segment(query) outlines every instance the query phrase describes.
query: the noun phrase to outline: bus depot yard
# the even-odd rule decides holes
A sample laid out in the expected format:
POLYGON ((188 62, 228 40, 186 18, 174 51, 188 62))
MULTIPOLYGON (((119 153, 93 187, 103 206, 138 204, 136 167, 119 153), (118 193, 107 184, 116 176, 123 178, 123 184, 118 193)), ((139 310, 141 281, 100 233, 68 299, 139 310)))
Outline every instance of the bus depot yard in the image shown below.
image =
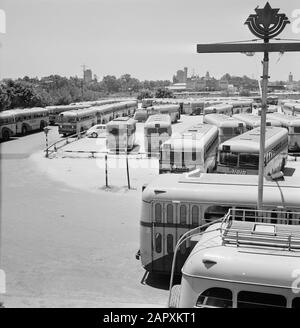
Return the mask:
MULTIPOLYGON (((135 256, 140 247, 141 194, 143 186, 149 184, 159 176, 159 161, 157 157, 148 158, 145 154, 144 129, 145 123, 136 123, 136 138, 134 147, 128 153, 129 176, 131 185, 128 190, 126 174, 126 154, 107 153, 106 138, 70 138, 69 143, 45 157, 45 136, 43 132, 13 138, 1 144, 1 192, 2 238, 2 266, 5 270, 7 278, 7 293, 1 297, 6 307, 166 307, 168 302, 169 276, 157 272, 147 273, 135 256), (108 187, 105 182, 105 154, 108 154, 108 187)), ((177 123, 172 124, 172 134, 180 134, 203 121, 203 115, 192 116, 183 114, 177 123)), ((284 171, 285 176, 300 183, 300 162, 293 156, 288 158, 284 171)), ((47 136, 50 145, 63 138, 58 133, 58 126, 50 126, 47 136)))

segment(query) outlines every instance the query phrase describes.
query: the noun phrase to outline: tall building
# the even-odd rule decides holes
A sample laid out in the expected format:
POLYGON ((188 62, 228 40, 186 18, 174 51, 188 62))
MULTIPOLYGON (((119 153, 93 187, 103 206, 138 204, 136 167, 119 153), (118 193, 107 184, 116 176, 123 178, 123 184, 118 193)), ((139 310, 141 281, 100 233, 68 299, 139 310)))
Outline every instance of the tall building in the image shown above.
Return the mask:
POLYGON ((176 83, 185 83, 187 82, 187 78, 188 68, 186 67, 184 67, 184 70, 179 70, 177 71, 175 76, 173 78, 173 82, 176 83))
POLYGON ((289 83, 293 82, 293 76, 291 72, 290 73, 288 77, 288 81, 289 83))
POLYGON ((84 81, 88 83, 92 81, 92 71, 91 69, 87 69, 85 70, 84 71, 84 81))

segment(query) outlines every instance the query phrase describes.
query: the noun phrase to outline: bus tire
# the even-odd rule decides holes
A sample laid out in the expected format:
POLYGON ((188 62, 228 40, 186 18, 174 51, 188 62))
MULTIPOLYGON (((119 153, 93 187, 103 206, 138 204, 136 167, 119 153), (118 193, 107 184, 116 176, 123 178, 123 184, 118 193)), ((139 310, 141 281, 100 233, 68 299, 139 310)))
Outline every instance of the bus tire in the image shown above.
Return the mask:
POLYGON ((284 170, 286 164, 286 160, 284 159, 282 159, 281 170, 281 171, 285 171, 284 170))
POLYGON ((10 138, 10 134, 8 130, 7 129, 3 129, 5 130, 2 130, 2 137, 4 141, 8 141, 10 138))
POLYGON ((180 297, 181 285, 174 285, 171 289, 171 293, 169 305, 169 308, 177 308, 179 307, 180 297))
POLYGON ((27 131, 27 129, 26 125, 23 125, 22 128, 21 133, 22 131, 22 135, 26 135, 27 131))
POLYGON ((97 138, 98 136, 99 135, 95 132, 94 132, 90 135, 94 138, 97 138))

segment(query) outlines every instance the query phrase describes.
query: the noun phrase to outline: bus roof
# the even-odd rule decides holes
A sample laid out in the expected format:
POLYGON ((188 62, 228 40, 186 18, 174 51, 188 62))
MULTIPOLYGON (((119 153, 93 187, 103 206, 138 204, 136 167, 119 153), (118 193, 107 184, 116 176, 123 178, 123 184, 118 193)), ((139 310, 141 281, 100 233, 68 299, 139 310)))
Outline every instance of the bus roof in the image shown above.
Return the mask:
MULTIPOLYGON (((254 127, 260 126, 261 122, 261 117, 257 115, 246 113, 243 113, 239 114, 234 114, 233 117, 245 122, 245 123, 250 125, 254 127)), ((273 126, 281 127, 281 122, 276 119, 267 119, 266 124, 273 126)))
POLYGON ((120 117, 116 118, 106 124, 107 128, 112 127, 117 127, 121 126, 134 125, 136 124, 136 120, 132 118, 128 117, 120 117))
MULTIPOLYGON (((181 202, 191 202, 231 207, 232 205, 237 204, 241 207, 247 207, 256 208, 257 202, 258 175, 211 174, 207 173, 199 173, 199 171, 193 171, 189 173, 177 175, 171 174, 166 174, 160 175, 149 183, 144 190, 142 194, 143 201, 148 202, 155 200, 181 202)), ((276 207, 282 205, 296 210, 300 210, 300 203, 299 199, 300 187, 300 177, 290 176, 286 176, 283 181, 270 181, 264 178, 264 184, 263 203, 265 207, 276 207)))
MULTIPOLYGON (((295 278, 293 274, 294 269, 299 269, 300 251, 288 251, 281 248, 277 249, 260 246, 252 247, 245 245, 238 246, 230 244, 222 244, 222 232, 216 229, 221 228, 221 223, 216 223, 209 227, 192 251, 182 269, 183 274, 189 276, 216 279, 246 284, 257 284, 267 286, 288 288, 291 289, 294 285, 295 278), (211 264, 208 266, 209 260, 211 264)), ((270 224, 267 226, 274 226, 278 235, 292 234, 297 236, 299 242, 300 227, 294 225, 270 224)), ((235 223, 236 230, 251 231, 249 239, 253 236, 255 237, 255 228, 266 224, 251 222, 233 222, 231 228, 235 223)))
POLYGON ((95 113, 95 115, 97 111, 97 107, 88 107, 90 108, 85 108, 73 109, 69 111, 65 111, 60 113, 59 115, 62 116, 68 116, 72 117, 77 116, 81 116, 83 115, 95 113))
MULTIPOLYGON (((258 127, 236 136, 232 138, 225 141, 219 145, 219 150, 223 150, 223 146, 229 146, 231 152, 258 153, 260 148, 260 127, 258 127)), ((274 147, 278 142, 278 141, 288 137, 288 132, 285 128, 266 126, 265 139, 265 150, 266 152, 274 147)))
POLYGON ((215 125, 219 127, 236 127, 245 126, 245 122, 242 121, 236 118, 223 114, 205 114, 203 118, 203 122, 215 125))
POLYGON ((219 109, 221 110, 224 109, 222 110, 227 109, 232 109, 233 106, 231 104, 227 104, 221 103, 222 104, 217 104, 210 106, 205 107, 205 110, 210 109, 217 109, 215 110, 219 109))
POLYGON ((160 124, 160 127, 169 127, 171 124, 171 119, 169 115, 167 114, 156 114, 154 115, 150 115, 144 125, 144 128, 154 128, 156 124, 160 124))
POLYGON ((273 118, 279 121, 285 126, 300 126, 300 117, 298 116, 288 115, 281 113, 269 113, 271 114, 267 114, 267 118, 273 118))

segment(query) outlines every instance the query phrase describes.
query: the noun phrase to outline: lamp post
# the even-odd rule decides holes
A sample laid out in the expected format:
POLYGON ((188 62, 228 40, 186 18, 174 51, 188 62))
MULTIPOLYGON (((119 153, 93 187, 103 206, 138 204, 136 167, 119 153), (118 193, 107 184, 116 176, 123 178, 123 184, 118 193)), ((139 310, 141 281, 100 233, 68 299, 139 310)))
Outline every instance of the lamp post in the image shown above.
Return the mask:
POLYGON ((300 51, 300 43, 295 42, 283 43, 270 43, 269 40, 274 38, 282 32, 287 24, 290 23, 286 15, 284 14, 279 14, 279 9, 272 9, 268 1, 263 9, 255 8, 256 13, 249 16, 245 23, 249 28, 252 34, 265 42, 261 43, 225 43, 203 44, 197 44, 197 53, 233 53, 262 52, 264 53, 263 64, 262 87, 262 105, 261 116, 260 139, 259 169, 258 190, 258 195, 257 208, 260 210, 263 206, 263 193, 264 171, 265 134, 267 101, 267 97, 269 58, 269 52, 281 52, 300 51))
POLYGON ((50 130, 51 129, 46 126, 43 130, 44 130, 46 142, 46 152, 45 157, 47 158, 49 157, 48 144, 48 134, 50 130))

